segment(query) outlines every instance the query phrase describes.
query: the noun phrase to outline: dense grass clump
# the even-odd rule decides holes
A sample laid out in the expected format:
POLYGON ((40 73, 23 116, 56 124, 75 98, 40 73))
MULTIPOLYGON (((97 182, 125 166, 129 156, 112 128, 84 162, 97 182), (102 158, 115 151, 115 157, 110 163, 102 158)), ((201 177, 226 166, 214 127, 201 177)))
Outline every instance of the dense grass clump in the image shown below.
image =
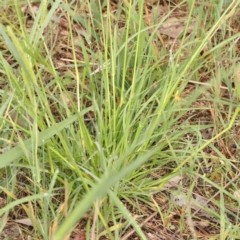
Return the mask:
POLYGON ((90 239, 130 239, 132 235, 140 239, 151 239, 164 233, 167 239, 204 239, 204 234, 213 239, 235 239, 239 237, 239 174, 239 98, 240 94, 239 57, 239 1, 182 1, 63 1, 59 0, 34 2, 7 0, 1 3, 0 46, 0 173, 1 179, 0 196, 4 203, 0 211, 2 232, 6 235, 6 225, 9 220, 28 219, 28 224, 21 225, 22 236, 32 235, 32 239, 90 239), (158 230, 153 228, 158 222, 158 230))

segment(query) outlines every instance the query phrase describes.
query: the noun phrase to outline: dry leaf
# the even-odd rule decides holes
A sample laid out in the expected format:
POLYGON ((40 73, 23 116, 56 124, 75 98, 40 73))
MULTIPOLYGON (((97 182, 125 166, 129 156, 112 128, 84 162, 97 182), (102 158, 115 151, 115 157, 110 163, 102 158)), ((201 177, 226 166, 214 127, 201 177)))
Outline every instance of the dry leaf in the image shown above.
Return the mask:
POLYGON ((177 187, 178 186, 180 182, 183 178, 182 176, 176 176, 174 177, 167 182, 164 186, 163 188, 166 189, 164 188, 168 188, 177 187))
POLYGON ((203 206, 207 206, 208 200, 205 198, 197 194, 195 196, 196 201, 203 206))
POLYGON ((198 223, 196 225, 200 226, 201 227, 207 227, 211 224, 207 221, 203 221, 203 220, 195 223, 198 223))
MULTIPOLYGON (((182 193, 175 191, 176 192, 172 192, 172 197, 176 205, 180 207, 189 207, 200 213, 198 214, 205 217, 208 219, 213 222, 219 223, 219 220, 218 220, 199 207, 195 204, 193 203, 192 199, 188 200, 188 198, 186 194, 182 192, 182 193)), ((204 198, 200 196, 197 196, 195 200, 198 204, 198 205, 203 206, 207 209, 212 208, 206 205, 208 201, 204 198)))
POLYGON ((180 194, 173 196, 173 199, 176 205, 180 207, 184 207, 189 206, 191 205, 189 201, 187 200, 187 196, 183 193, 181 194, 180 194))
POLYGON ((236 192, 235 190, 233 195, 239 200, 240 200, 240 190, 236 190, 236 192))
MULTIPOLYGON (((171 17, 164 22, 159 29, 159 31, 160 33, 168 36, 172 38, 176 38, 184 31, 187 21, 188 20, 178 19, 175 17, 171 17)), ((189 34, 194 28, 195 20, 193 20, 193 21, 190 25, 187 31, 189 34)))
POLYGON ((22 224, 28 226, 33 226, 33 225, 32 221, 28 218, 23 219, 13 220, 14 222, 22 224))

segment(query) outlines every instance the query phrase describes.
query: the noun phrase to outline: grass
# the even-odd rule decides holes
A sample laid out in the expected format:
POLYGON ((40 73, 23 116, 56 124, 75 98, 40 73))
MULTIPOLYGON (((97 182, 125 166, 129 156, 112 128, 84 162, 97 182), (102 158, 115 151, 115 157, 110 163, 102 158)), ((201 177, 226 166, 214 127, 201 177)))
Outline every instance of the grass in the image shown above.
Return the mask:
POLYGON ((21 226, 22 238, 28 235, 33 239, 87 239, 130 239, 135 236, 139 239, 154 239, 158 234, 175 239, 236 239, 240 237, 239 226, 239 179, 239 88, 238 40, 240 36, 238 27, 239 1, 198 1, 169 1, 162 16, 157 15, 160 10, 155 3, 152 7, 142 0, 117 2, 103 1, 43 1, 35 3, 5 0, 1 5, 0 46, 0 137, 0 171, 1 181, 0 196, 6 202, 0 211, 2 233, 6 234, 6 225, 11 220, 30 218, 31 227, 21 226), (173 40, 161 34, 159 29, 169 17, 180 16, 186 19, 185 29, 179 37, 173 40), (189 34, 188 27, 194 22, 194 29, 189 34), (159 228, 154 230, 157 221, 159 228), (196 196, 204 198, 202 202, 196 196), (175 183, 178 176, 181 180, 175 183))

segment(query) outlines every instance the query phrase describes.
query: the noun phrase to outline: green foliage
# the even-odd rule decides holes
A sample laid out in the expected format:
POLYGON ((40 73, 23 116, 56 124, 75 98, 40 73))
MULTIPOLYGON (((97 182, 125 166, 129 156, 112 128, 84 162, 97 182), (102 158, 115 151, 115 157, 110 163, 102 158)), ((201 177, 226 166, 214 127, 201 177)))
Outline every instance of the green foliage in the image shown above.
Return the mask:
MULTIPOLYGON (((104 233, 111 239, 123 236, 122 231, 131 225, 141 239, 147 239, 136 220, 120 200, 125 200, 142 214, 143 212, 138 206, 137 202, 143 202, 153 207, 152 196, 153 192, 160 191, 170 179, 185 172, 192 176, 196 174, 191 166, 197 164, 197 158, 204 156, 203 150, 218 138, 229 132, 238 118, 239 108, 236 103, 228 103, 231 107, 223 129, 208 141, 203 140, 199 131, 210 126, 194 126, 182 119, 189 110, 199 110, 192 104, 210 89, 205 86, 197 87, 185 98, 181 96, 191 78, 200 78, 198 70, 202 68, 208 56, 216 54, 230 44, 239 34, 235 35, 223 40, 201 56, 203 50, 215 36, 220 26, 224 26, 231 10, 237 8, 237 1, 232 1, 224 12, 216 12, 212 18, 213 24, 199 38, 197 30, 193 32, 191 38, 187 35, 187 27, 183 34, 179 48, 174 52, 163 45, 160 52, 156 51, 156 44, 159 40, 158 29, 167 17, 155 25, 147 26, 144 21, 144 1, 133 1, 128 4, 119 1, 114 20, 111 11, 110 1, 81 1, 83 7, 89 9, 89 15, 79 15, 74 1, 66 3, 59 0, 52 2, 51 10, 47 10, 47 1, 42 1, 34 18, 30 32, 26 25, 18 1, 15 1, 14 10, 17 14, 19 29, 12 23, 7 26, 0 25, 0 32, 9 53, 14 59, 14 63, 10 63, 6 60, 5 53, 0 54, 0 70, 5 82, 5 90, 0 90, 0 146, 5 152, 0 155, 0 175, 6 178, 2 190, 8 198, 8 205, 0 210, 0 214, 6 214, 16 206, 24 203, 33 202, 34 213, 24 206, 28 217, 37 219, 35 230, 42 239, 64 239, 87 212, 95 216, 95 230, 98 237, 104 233), (54 66, 53 46, 49 46, 48 39, 52 32, 45 33, 48 26, 53 29, 63 14, 66 14, 69 28, 69 32, 67 36, 69 47, 72 51, 72 62, 64 73, 54 66), (28 196, 16 201, 17 189, 17 174, 23 170, 28 181, 28 196), (78 35, 78 44, 73 30, 76 22, 86 29, 78 35), (187 134, 198 137, 195 146, 184 140, 187 134), (155 180, 151 174, 168 169, 167 174, 155 180), (83 61, 79 60, 76 50, 80 46, 83 61), (182 54, 186 51, 192 52, 187 58, 182 59, 182 54), (17 171, 12 178, 9 174, 12 168, 17 171), (126 21, 120 32, 123 14, 126 21), (60 16, 55 14, 57 9, 62 9, 60 16), (57 19, 53 24, 52 19, 57 19), (105 229, 101 234, 100 229, 105 229)), ((220 200, 220 223, 226 230, 223 193, 227 195, 225 190, 208 179, 201 178, 221 191, 220 200)), ((195 1, 188 1, 189 9, 188 26, 194 13, 195 1)), ((221 85, 221 80, 216 74, 215 83, 221 85)), ((91 224, 88 219, 86 227, 89 231, 91 224)), ((200 15, 204 18, 202 2, 200 15)), ((228 194, 230 198, 234 199, 234 195, 228 194)), ((175 7, 180 7, 185 1, 175 7)), ((173 10, 168 13, 169 17, 173 10)))

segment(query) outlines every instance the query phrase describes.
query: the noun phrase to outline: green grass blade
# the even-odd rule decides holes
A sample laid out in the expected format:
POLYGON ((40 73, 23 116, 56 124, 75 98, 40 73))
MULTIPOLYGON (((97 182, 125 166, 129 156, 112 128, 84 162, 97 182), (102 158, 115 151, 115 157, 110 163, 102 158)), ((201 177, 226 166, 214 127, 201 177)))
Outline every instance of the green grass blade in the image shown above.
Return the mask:
MULTIPOLYGON (((119 172, 111 174, 110 176, 106 176, 102 178, 99 183, 94 186, 91 190, 83 199, 83 200, 76 205, 75 209, 63 223, 58 229, 56 233, 53 238, 53 240, 59 240, 63 239, 63 235, 64 236, 69 233, 69 232, 76 223, 84 214, 89 208, 96 199, 102 196, 107 193, 110 188, 114 186, 117 182, 127 174, 129 173, 140 166, 155 154, 158 150, 158 148, 154 148, 154 149, 148 151, 144 154, 143 155, 136 158, 129 166, 122 169, 119 172)), ((124 155, 122 158, 124 159, 124 155)), ((121 159, 118 160, 121 161, 121 159)))
MULTIPOLYGON (((75 114, 77 115, 72 116, 65 120, 39 133, 38 140, 38 146, 40 146, 50 138, 56 134, 64 128, 70 125, 70 124, 78 119, 78 117, 83 115, 90 111, 93 108, 89 107, 82 111, 81 111, 79 115, 75 114)), ((0 168, 6 167, 7 165, 21 157, 23 155, 23 151, 22 147, 19 145, 1 155, 0 156, 0 168)), ((23 143, 25 147, 25 150, 30 150, 32 147, 32 138, 25 140, 23 143)))

